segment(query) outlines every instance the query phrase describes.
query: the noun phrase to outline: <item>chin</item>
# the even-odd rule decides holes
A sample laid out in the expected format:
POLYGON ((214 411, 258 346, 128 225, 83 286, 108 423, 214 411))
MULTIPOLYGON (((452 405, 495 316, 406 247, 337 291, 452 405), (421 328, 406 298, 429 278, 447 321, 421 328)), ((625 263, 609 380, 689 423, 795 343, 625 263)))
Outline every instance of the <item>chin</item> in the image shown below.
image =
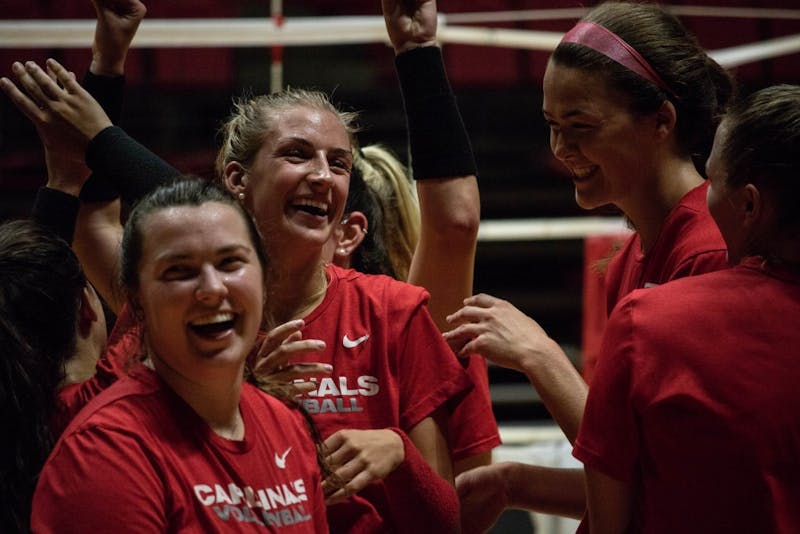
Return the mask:
POLYGON ((608 201, 600 201, 588 195, 580 193, 576 188, 575 195, 575 200, 577 205, 581 208, 585 210, 590 210, 595 209, 608 204, 608 201))

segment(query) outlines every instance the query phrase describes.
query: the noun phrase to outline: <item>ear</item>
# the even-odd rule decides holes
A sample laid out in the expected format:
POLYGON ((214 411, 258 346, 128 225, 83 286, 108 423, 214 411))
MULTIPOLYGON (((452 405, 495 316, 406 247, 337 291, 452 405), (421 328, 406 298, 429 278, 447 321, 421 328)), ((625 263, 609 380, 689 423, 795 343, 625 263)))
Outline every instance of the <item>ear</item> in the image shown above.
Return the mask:
POLYGON ((748 183, 741 189, 743 212, 743 222, 746 227, 753 228, 759 223, 764 213, 764 207, 760 192, 754 184, 748 183))
POLYGON ((659 137, 663 139, 669 136, 675 129, 677 121, 677 112, 672 102, 668 100, 665 100, 660 107, 656 114, 656 130, 659 137))
POLYGON ((368 230, 368 221, 365 215, 359 211, 353 211, 346 215, 341 225, 341 231, 339 234, 334 255, 341 258, 350 256, 360 245, 363 241, 368 230))
POLYGON ((96 294, 92 294, 93 290, 85 285, 80 296, 78 319, 78 331, 81 337, 85 338, 89 336, 92 330, 92 323, 98 321, 99 317, 98 313, 103 313, 93 307, 93 301, 98 303, 96 294))
POLYGON ((224 180, 226 188, 235 196, 245 192, 247 185, 247 171, 242 164, 236 161, 231 161, 224 167, 224 180))

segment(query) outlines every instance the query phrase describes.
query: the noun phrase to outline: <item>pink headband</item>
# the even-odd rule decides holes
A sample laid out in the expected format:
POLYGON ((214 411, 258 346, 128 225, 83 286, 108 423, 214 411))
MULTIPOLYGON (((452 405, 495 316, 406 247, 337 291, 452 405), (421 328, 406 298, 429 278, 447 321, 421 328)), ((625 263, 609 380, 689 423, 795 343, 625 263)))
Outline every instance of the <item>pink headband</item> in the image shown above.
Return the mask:
POLYGON ((631 46, 617 35, 603 26, 590 22, 578 22, 572 29, 563 36, 561 43, 575 43, 585 46, 598 52, 618 63, 654 84, 677 99, 675 94, 645 59, 631 46))

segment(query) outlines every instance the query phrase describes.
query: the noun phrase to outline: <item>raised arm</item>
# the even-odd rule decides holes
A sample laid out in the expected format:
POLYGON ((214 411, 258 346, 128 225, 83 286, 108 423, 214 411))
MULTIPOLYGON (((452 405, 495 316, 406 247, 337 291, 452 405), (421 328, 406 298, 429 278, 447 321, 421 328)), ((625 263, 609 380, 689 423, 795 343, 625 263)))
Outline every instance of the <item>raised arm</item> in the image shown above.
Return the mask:
POLYGON ((396 66, 403 96, 408 125, 411 166, 416 183, 421 215, 420 239, 412 260, 408 281, 426 288, 432 294, 428 307, 438 327, 443 331, 447 329, 446 316, 460 307, 464 299, 472 294, 475 252, 480 215, 480 203, 475 164, 469 139, 444 69, 441 51, 436 42, 437 14, 435 1, 404 2, 400 0, 382 0, 382 6, 388 34, 396 55, 396 66))
POLYGON ((92 61, 89 69, 93 74, 110 77, 124 75, 124 67, 129 48, 139 26, 147 11, 145 6, 140 0, 92 0, 97 14, 97 20, 92 48, 92 61))
MULTIPOLYGON (((122 304, 115 288, 119 250, 122 233, 120 218, 121 206, 116 188, 112 186, 107 178, 96 173, 90 177, 81 194, 82 203, 77 221, 74 248, 83 265, 88 277, 93 281, 111 308, 119 312, 122 304)), ((88 72, 84 78, 84 86, 100 103, 114 123, 118 122, 121 114, 124 85, 124 69, 127 55, 136 32, 146 13, 146 6, 138 0, 92 0, 97 16, 92 51, 92 61, 88 72)))

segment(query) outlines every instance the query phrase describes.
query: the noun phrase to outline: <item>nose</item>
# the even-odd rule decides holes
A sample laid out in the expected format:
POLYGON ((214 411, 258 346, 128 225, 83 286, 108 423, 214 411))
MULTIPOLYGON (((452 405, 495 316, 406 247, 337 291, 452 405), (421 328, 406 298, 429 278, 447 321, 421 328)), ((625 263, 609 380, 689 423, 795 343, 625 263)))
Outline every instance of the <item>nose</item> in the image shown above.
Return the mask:
POLYGON ((308 179, 312 184, 323 185, 330 185, 332 182, 332 173, 326 157, 317 155, 313 161, 313 165, 308 175, 308 179))
POLYGON ((211 265, 205 265, 201 270, 195 292, 195 296, 197 300, 205 304, 216 304, 228 295, 228 290, 222 274, 211 265))
POLYGON ((575 154, 576 150, 576 146, 573 140, 567 136, 563 132, 551 131, 550 138, 550 142, 551 150, 555 157, 562 162, 567 160, 570 156, 575 154))

